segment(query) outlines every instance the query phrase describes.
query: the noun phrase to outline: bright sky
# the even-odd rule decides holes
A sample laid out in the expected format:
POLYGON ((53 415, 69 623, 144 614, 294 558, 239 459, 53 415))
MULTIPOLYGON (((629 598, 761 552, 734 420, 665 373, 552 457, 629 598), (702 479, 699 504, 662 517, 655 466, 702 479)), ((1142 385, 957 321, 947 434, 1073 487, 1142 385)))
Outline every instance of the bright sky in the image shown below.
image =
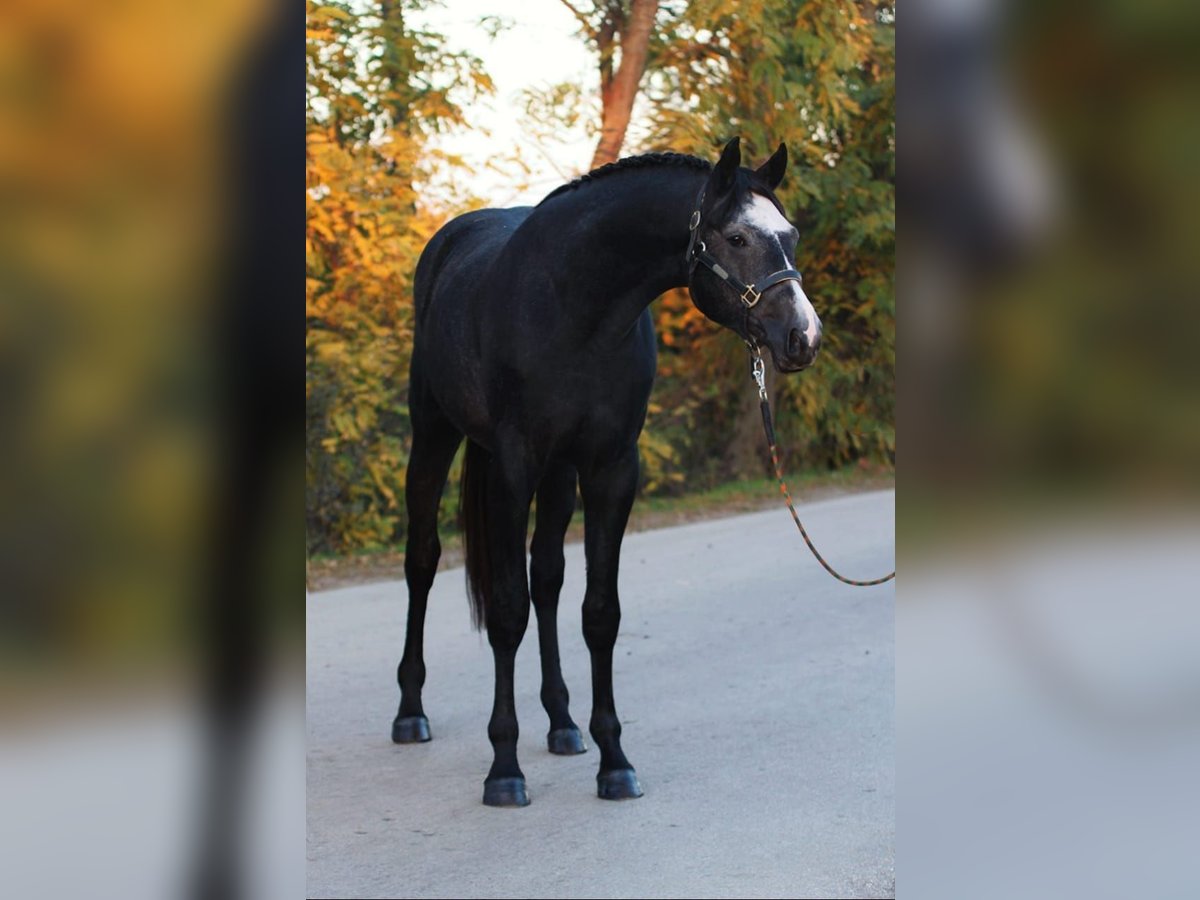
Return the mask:
POLYGON ((445 34, 450 50, 466 50, 480 58, 496 86, 496 94, 468 110, 469 128, 462 133, 440 139, 438 146, 444 151, 462 156, 477 172, 464 187, 496 206, 535 204, 556 186, 588 170, 595 141, 580 128, 562 129, 552 142, 539 141, 521 129, 520 90, 570 81, 583 84, 587 90, 598 94, 598 77, 594 57, 578 34, 578 22, 559 0, 527 0, 521 3, 498 3, 494 0, 446 0, 443 6, 409 14, 409 21, 445 34), (517 155, 532 173, 519 179, 484 169, 487 162, 496 157, 517 155), (513 25, 492 39, 478 23, 481 17, 497 14, 513 25), (531 182, 524 190, 518 180, 531 182))

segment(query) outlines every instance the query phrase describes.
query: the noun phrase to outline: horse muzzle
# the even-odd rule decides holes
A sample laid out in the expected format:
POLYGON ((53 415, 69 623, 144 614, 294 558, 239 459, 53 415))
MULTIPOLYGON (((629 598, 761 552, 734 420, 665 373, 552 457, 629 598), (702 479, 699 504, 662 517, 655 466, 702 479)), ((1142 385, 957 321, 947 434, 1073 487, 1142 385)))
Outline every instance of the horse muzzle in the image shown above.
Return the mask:
POLYGON ((785 372, 794 372, 810 367, 815 360, 821 341, 821 330, 819 324, 815 328, 805 329, 794 327, 790 329, 782 357, 772 350, 776 367, 785 372))
POLYGON ((820 323, 801 321, 782 326, 776 326, 772 323, 751 321, 749 331, 752 342, 764 345, 769 350, 776 370, 782 373, 794 373, 810 367, 815 360, 820 346, 822 333, 820 323))

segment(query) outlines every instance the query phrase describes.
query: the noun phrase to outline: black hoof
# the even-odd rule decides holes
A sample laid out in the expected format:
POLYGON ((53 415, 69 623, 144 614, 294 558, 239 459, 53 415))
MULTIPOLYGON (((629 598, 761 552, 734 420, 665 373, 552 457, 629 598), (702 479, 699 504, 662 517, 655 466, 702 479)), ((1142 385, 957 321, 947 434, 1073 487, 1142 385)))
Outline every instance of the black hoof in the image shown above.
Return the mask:
POLYGON ((392 739, 394 743, 408 743, 427 742, 431 740, 428 719, 424 716, 411 716, 403 717, 397 716, 392 725, 392 739))
POLYGON ((562 755, 572 755, 584 753, 588 748, 578 728, 569 727, 550 731, 548 735, 548 748, 551 753, 562 755))
POLYGON ((598 788, 598 795, 601 799, 612 800, 620 800, 637 798, 644 795, 634 769, 620 769, 601 773, 597 776, 598 788))
POLYGON ((522 807, 530 804, 524 778, 516 777, 506 777, 486 780, 483 799, 485 805, 497 807, 522 807))

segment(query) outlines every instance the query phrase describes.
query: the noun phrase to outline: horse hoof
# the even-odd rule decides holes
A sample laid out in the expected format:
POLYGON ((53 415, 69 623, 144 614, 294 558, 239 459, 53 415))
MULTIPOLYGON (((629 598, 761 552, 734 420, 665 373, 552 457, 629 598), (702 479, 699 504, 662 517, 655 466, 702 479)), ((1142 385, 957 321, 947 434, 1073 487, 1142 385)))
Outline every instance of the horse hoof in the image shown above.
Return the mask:
POLYGON ((644 795, 634 769, 620 769, 601 773, 597 775, 598 789, 598 795, 601 799, 612 800, 620 800, 637 798, 644 795))
POLYGON ((524 778, 518 777, 505 777, 485 780, 485 786, 483 800, 484 805, 496 807, 522 807, 530 804, 524 778))
POLYGON ((573 755, 587 752, 587 746, 578 728, 569 727, 550 731, 547 739, 549 751, 554 754, 563 755, 573 755))
POLYGON ((404 717, 396 716, 392 726, 392 741, 397 744, 427 742, 431 740, 428 719, 424 716, 410 716, 404 717))

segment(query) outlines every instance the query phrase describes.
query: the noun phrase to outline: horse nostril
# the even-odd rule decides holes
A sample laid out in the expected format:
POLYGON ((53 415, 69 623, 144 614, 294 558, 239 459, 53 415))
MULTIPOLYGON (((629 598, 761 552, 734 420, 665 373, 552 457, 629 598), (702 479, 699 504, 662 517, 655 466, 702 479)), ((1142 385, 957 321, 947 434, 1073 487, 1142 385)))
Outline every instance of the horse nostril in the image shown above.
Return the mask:
POLYGON ((787 352, 789 356, 794 358, 799 356, 803 352, 805 345, 805 338, 802 332, 798 329, 792 329, 789 334, 787 344, 787 352))

